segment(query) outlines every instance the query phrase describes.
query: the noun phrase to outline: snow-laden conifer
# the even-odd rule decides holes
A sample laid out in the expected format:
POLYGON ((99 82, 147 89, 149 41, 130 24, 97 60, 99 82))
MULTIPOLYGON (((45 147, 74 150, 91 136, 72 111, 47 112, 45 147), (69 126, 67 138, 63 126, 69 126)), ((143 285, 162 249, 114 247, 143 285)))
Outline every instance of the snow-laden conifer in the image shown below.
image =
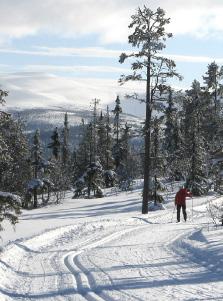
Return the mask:
MULTIPOLYGON (((122 75, 119 82, 122 84, 128 81, 144 81, 146 84, 146 96, 145 100, 146 106, 146 114, 145 129, 144 133, 145 137, 145 149, 144 172, 144 183, 142 209, 142 213, 148 213, 148 202, 151 198, 151 189, 149 185, 151 177, 151 124, 153 108, 154 104, 167 89, 166 80, 173 77, 180 77, 176 71, 174 61, 164 57, 160 52, 166 47, 165 43, 168 38, 172 37, 172 34, 166 32, 165 27, 170 23, 170 19, 165 17, 165 11, 159 7, 155 12, 145 6, 142 8, 138 8, 136 13, 131 17, 132 21, 128 27, 134 32, 129 37, 129 43, 134 47, 136 51, 129 54, 122 53, 120 57, 120 63, 123 63, 127 58, 131 58, 132 61, 131 66, 133 72, 129 75, 122 75)), ((132 97, 139 99, 138 95, 136 94, 132 97)))

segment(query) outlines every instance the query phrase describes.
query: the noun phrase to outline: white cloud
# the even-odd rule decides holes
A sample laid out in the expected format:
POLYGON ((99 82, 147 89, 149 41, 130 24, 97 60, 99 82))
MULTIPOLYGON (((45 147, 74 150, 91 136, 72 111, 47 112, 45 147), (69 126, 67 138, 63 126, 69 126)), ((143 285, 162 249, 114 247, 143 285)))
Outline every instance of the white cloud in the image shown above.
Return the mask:
POLYGON ((214 61, 218 64, 222 64, 223 62, 223 58, 216 58, 205 56, 190 56, 186 55, 168 54, 163 55, 171 59, 172 59, 176 62, 180 62, 197 63, 206 63, 206 64, 210 63, 214 61))
MULTIPOLYGON (((127 41, 128 27, 130 16, 137 7, 147 3, 140 0, 124 0, 120 1, 116 0, 49 0, 40 1, 32 0, 0 0, 0 40, 10 37, 17 38, 44 32, 44 33, 57 34, 65 36, 75 36, 94 33, 98 34, 102 43, 120 42, 127 41)), ((206 36, 222 34, 223 28, 222 18, 223 12, 223 2, 218 0, 189 0, 185 1, 179 0, 152 0, 147 4, 153 9, 159 6, 165 9, 172 20, 170 27, 171 31, 176 34, 190 34, 202 37, 206 36)))
POLYGON ((65 78, 61 76, 55 76, 40 72, 19 72, 17 73, 0 75, 0 81, 5 90, 9 90, 9 95, 7 98, 7 106, 12 107, 26 108, 35 107, 69 106, 79 107, 82 106, 88 107, 93 98, 97 98, 101 99, 101 103, 103 106, 115 101, 117 94, 121 96, 123 100, 125 93, 132 93, 136 92, 141 93, 145 91, 144 83, 131 83, 121 86, 118 84, 117 80, 107 79, 81 78, 76 79, 70 78, 65 78))
POLYGON ((118 73, 129 72, 129 69, 121 68, 122 67, 104 66, 87 66, 81 65, 83 66, 79 66, 55 65, 27 65, 21 68, 26 71, 37 72, 50 72, 48 73, 55 72, 92 72, 96 73, 100 72, 105 73, 118 73))
POLYGON ((87 47, 83 48, 71 47, 44 47, 37 47, 35 48, 39 49, 39 53, 44 53, 48 55, 57 56, 72 56, 85 57, 106 58, 110 58, 119 57, 122 51, 121 50, 117 50, 107 49, 103 47, 87 47))
MULTIPOLYGON (((130 51, 121 50, 117 50, 107 49, 103 47, 93 47, 77 48, 71 47, 67 48, 63 47, 35 47, 36 50, 25 50, 5 48, 0 48, 0 53, 9 53, 21 55, 41 56, 62 57, 71 57, 106 58, 112 58, 117 60, 122 52, 130 53, 130 51)), ((117 67, 107 66, 65 66, 43 65, 29 65, 24 68, 28 69, 46 71, 53 71, 57 69, 57 71, 87 71, 87 68, 89 71, 110 72, 125 72, 129 70, 127 69, 117 67)), ((219 64, 223 63, 223 56, 222 58, 203 56, 180 55, 176 54, 162 54, 178 62, 204 63, 209 63, 214 61, 219 64)), ((6 67, 11 65, 1 65, 6 67)))
POLYGON ((9 48, 0 48, 0 53, 16 54, 21 55, 45 56, 60 57, 72 56, 83 57, 107 58, 112 58, 116 57, 118 58, 123 50, 115 50, 107 49, 103 47, 87 47, 83 48, 67 47, 46 47, 42 46, 40 47, 34 47, 34 50, 25 50, 9 48))
MULTIPOLYGON (((108 38, 107 35, 111 33, 111 40, 115 40, 120 39, 121 30, 118 28, 118 23, 122 28, 122 26, 128 18, 128 13, 125 17, 125 12, 129 5, 120 2, 118 5, 117 1, 93 0, 53 0, 38 1, 34 0, 6 0, 0 0, 0 16, 1 20, 0 27, 0 34, 4 37, 13 37, 17 38, 42 32, 54 34, 60 34, 64 36, 74 36, 86 34, 99 33, 102 40, 108 38), (120 18, 116 15, 119 14, 120 18)), ((123 26, 125 32, 126 34, 126 26, 123 26)))
MULTIPOLYGON (((97 98, 101 100, 100 105, 105 108, 108 105, 113 108, 115 99, 119 95, 125 112, 135 115, 142 116, 145 114, 145 110, 144 105, 136 101, 132 101, 126 100, 125 95, 130 94, 138 93, 141 95, 145 94, 145 83, 136 82, 126 83, 123 87, 118 84, 117 80, 109 79, 81 78, 67 78, 60 76, 55 76, 40 72, 16 72, 18 73, 4 74, 0 74, 0 81, 5 90, 9 90, 9 95, 6 103, 7 107, 28 108, 40 107, 47 108, 51 108, 56 106, 66 108, 89 108, 92 99, 97 98)), ((181 89, 184 87, 180 86, 175 88, 181 89)))

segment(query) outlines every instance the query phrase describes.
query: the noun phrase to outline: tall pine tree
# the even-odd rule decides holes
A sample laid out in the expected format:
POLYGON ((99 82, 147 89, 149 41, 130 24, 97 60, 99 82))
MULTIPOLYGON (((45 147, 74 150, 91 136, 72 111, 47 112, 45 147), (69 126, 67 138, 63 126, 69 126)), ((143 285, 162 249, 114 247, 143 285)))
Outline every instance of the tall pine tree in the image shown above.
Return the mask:
MULTIPOLYGON (((142 80, 146 82, 146 97, 145 101, 146 105, 145 136, 145 149, 144 172, 144 183, 142 207, 142 213, 144 214, 148 213, 148 202, 151 198, 152 193, 150 185, 151 179, 151 170, 152 166, 151 161, 151 126, 153 106, 157 99, 160 99, 160 95, 168 88, 165 84, 168 77, 180 77, 175 70, 175 62, 165 57, 159 53, 165 48, 166 39, 172 37, 172 34, 166 32, 165 27, 170 23, 170 19, 165 17, 165 11, 159 7, 155 12, 144 6, 142 9, 138 8, 137 12, 132 17, 132 22, 130 23, 129 28, 133 29, 133 33, 129 36, 129 42, 137 51, 129 54, 122 53, 120 57, 120 63, 122 63, 128 58, 135 58, 135 61, 131 63, 133 73, 130 75, 122 75, 119 82, 122 84, 128 81, 142 80)), ((134 97, 138 100, 138 94, 134 97)))

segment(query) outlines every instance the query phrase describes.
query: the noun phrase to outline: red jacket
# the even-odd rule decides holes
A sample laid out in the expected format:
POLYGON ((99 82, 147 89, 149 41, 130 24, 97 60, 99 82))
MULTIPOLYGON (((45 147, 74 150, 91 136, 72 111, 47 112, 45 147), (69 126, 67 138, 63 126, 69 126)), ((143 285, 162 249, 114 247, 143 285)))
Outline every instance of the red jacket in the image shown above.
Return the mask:
POLYGON ((175 197, 175 205, 185 205, 185 201, 187 196, 191 197, 192 196, 191 192, 187 191, 187 189, 185 188, 181 188, 177 193, 175 197))

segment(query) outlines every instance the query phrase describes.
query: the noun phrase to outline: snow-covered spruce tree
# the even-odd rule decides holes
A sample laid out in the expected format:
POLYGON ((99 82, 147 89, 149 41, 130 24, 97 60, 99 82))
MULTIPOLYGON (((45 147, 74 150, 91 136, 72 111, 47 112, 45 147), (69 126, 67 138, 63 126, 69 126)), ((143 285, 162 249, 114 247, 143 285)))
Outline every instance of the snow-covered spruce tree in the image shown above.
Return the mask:
POLYGON ((207 113, 208 118, 205 125, 206 127, 206 133, 208 137, 210 148, 211 151, 215 151, 221 147, 223 142, 223 120, 222 109, 221 105, 223 93, 223 84, 221 83, 223 78, 223 66, 219 67, 215 62, 208 65, 208 69, 206 73, 203 77, 205 85, 206 92, 208 92, 206 96, 208 103, 208 115, 207 113))
POLYGON ((187 181, 187 185, 190 189, 193 194, 193 195, 198 196, 203 195, 207 193, 209 189, 209 185, 207 177, 207 172, 206 168, 207 164, 206 160, 207 160, 206 152, 205 147, 205 143, 204 139, 199 133, 198 125, 197 125, 195 120, 194 125, 195 125, 194 130, 192 134, 192 140, 191 138, 192 146, 191 167, 187 181))
MULTIPOLYGON (((142 9, 138 8, 136 13, 131 17, 132 21, 128 27, 133 29, 133 33, 129 37, 129 42, 137 51, 130 54, 122 53, 120 57, 120 63, 123 63, 127 58, 136 59, 132 64, 131 62, 133 73, 130 75, 122 75, 120 79, 120 83, 123 84, 128 81, 142 80, 146 82, 146 96, 145 100, 146 106, 145 135, 145 149, 144 172, 144 183, 142 209, 142 213, 144 214, 148 213, 148 201, 151 200, 151 190, 150 186, 151 172, 151 122, 153 107, 156 100, 160 99, 160 95, 168 88, 165 84, 167 78, 176 77, 180 78, 179 74, 175 71, 175 65, 174 61, 166 58, 159 53, 165 48, 166 39, 172 37, 172 34, 165 31, 165 26, 170 23, 170 19, 165 17, 165 11, 159 7, 155 12, 144 6, 142 9)), ((137 95, 133 96, 138 99, 137 95)))
POLYGON ((92 131, 91 136, 92 136, 91 140, 91 144, 92 160, 93 161, 94 161, 95 163, 98 152, 98 146, 97 148, 98 142, 98 135, 97 131, 98 121, 98 105, 100 102, 100 100, 95 98, 95 99, 92 100, 93 106, 93 111, 91 125, 92 129, 90 130, 92 131))
POLYGON ((6 191, 18 194, 23 198, 25 194, 25 184, 30 177, 31 170, 29 164, 27 160, 29 155, 29 151, 27 139, 23 133, 23 126, 21 122, 13 119, 10 115, 6 114, 0 114, 0 150, 1 154, 0 167, 0 190, 6 191))
POLYGON ((106 120, 105 124, 106 124, 106 158, 106 168, 104 169, 108 170, 113 169, 114 165, 114 161, 112 155, 112 145, 113 141, 112 134, 112 129, 110 121, 109 107, 107 105, 107 110, 105 118, 106 120))
POLYGON ((97 123, 98 119, 97 112, 97 105, 99 101, 100 100, 94 99, 93 102, 93 107, 92 120, 89 124, 85 124, 84 120, 82 118, 82 127, 80 141, 78 149, 76 151, 77 172, 77 176, 80 177, 86 170, 87 165, 90 163, 95 161, 97 154, 97 139, 98 141, 97 132, 97 123))
POLYGON ((163 121, 163 117, 159 117, 155 116, 152 120, 152 124, 151 141, 151 152, 152 164, 152 168, 153 176, 156 175, 159 177, 159 176, 163 176, 164 170, 163 171, 164 165, 164 158, 162 153, 161 152, 161 145, 162 139, 161 126, 163 121))
POLYGON ((122 109, 120 103, 120 99, 118 95, 115 101, 116 104, 114 110, 112 111, 114 115, 114 142, 113 149, 112 151, 115 164, 115 170, 118 174, 118 172, 121 162, 123 153, 120 141, 120 134, 121 130, 120 123, 120 114, 122 113, 122 109))
POLYGON ((76 153, 77 166, 78 170, 78 176, 74 184, 75 193, 74 198, 78 197, 85 194, 90 198, 92 196, 99 197, 103 196, 101 188, 103 180, 103 169, 97 157, 94 153, 94 146, 95 140, 93 135, 94 131, 94 126, 91 121, 91 123, 84 127, 84 131, 82 140, 76 153))
POLYGON ((173 180, 180 180, 184 179, 185 169, 186 164, 184 153, 184 148, 183 137, 181 129, 181 113, 177 109, 175 102, 181 100, 182 97, 185 97, 179 93, 175 93, 175 96, 173 96, 173 90, 169 86, 167 102, 167 106, 164 112, 165 120, 164 142, 163 145, 163 152, 166 159, 165 170, 166 168, 166 176, 173 180))
POLYGON ((73 198, 76 198, 85 195, 87 191, 86 185, 87 185, 84 175, 85 175, 87 166, 89 165, 90 161, 92 158, 92 150, 91 145, 92 141, 92 125, 86 124, 85 123, 84 119, 82 119, 81 128, 81 130, 79 134, 79 143, 78 147, 74 149, 72 156, 72 162, 71 166, 72 174, 72 184, 74 188, 74 194, 73 198))
MULTIPOLYGON (((200 109, 203 113, 203 108, 204 108, 201 104, 203 100, 200 84, 198 81, 194 80, 192 84, 192 88, 186 92, 186 93, 182 98, 183 103, 182 104, 182 108, 178 115, 181 119, 180 120, 180 126, 179 130, 182 135, 181 137, 183 142, 182 149, 183 156, 185 163, 183 166, 180 166, 180 170, 182 171, 186 178, 187 178, 191 168, 192 145, 193 130, 193 116, 197 110, 196 105, 199 103, 200 109), (199 97, 199 102, 198 101, 199 97)), ((203 133, 201 124, 202 117, 202 113, 199 115, 199 132, 203 133)))
MULTIPOLYGON (((29 179, 31 171, 27 159, 29 151, 28 148, 28 143, 24 134, 23 133, 23 126, 20 120, 14 120, 11 115, 3 111, 0 111, 0 224, 3 219, 8 219, 14 225, 17 221, 17 216, 19 212, 19 208, 25 203, 20 200, 24 200, 25 192, 24 186, 27 180, 29 179)), ((0 89, 0 104, 5 103, 5 98, 9 93, 0 89)))
POLYGON ((106 142, 107 138, 106 133, 106 126, 105 122, 106 122, 105 118, 103 115, 102 110, 101 113, 97 121, 97 126, 96 124, 97 132, 97 154, 100 162, 104 168, 106 168, 107 160, 107 147, 106 142))
POLYGON ((106 187, 110 187, 114 186, 115 178, 115 173, 113 169, 114 165, 113 163, 112 152, 112 145, 111 128, 110 123, 109 112, 107 108, 107 113, 104 117, 102 113, 102 111, 97 123, 97 154, 99 161, 101 164, 103 168, 104 172, 104 179, 105 185, 106 187))
POLYGON ((33 143, 31 151, 31 157, 33 169, 33 178, 34 176, 32 183, 33 183, 33 187, 30 187, 30 184, 28 185, 30 189, 34 190, 33 191, 33 195, 34 199, 33 206, 35 208, 37 208, 38 204, 38 187, 39 189, 42 185, 40 180, 38 180, 40 169, 41 171, 42 159, 42 152, 40 138, 40 133, 39 129, 37 129, 34 135, 33 139, 33 143))
POLYGON ((96 153, 95 146, 96 148, 95 141, 95 137, 94 126, 92 122, 90 122, 88 126, 88 133, 87 137, 90 139, 88 140, 89 146, 89 161, 88 161, 90 164, 95 161, 96 157, 96 153))
POLYGON ((38 194, 42 193, 42 200, 44 203, 44 199, 43 195, 44 193, 44 189, 48 187, 51 183, 45 176, 46 170, 47 172, 50 167, 50 162, 46 160, 42 157, 42 148, 40 138, 40 131, 37 129, 33 137, 33 144, 31 150, 31 164, 33 167, 33 177, 27 184, 27 202, 30 202, 33 195, 33 208, 37 208, 38 204, 38 194))
POLYGON ((93 196, 96 197, 103 197, 103 195, 102 186, 104 185, 103 176, 103 170, 102 166, 98 160, 95 161, 90 163, 87 167, 85 174, 83 175, 87 188, 88 199, 89 198, 90 198, 92 194, 90 193, 93 193, 93 196))
MULTIPOLYGON (((3 220, 8 220, 14 226, 18 221, 18 217, 22 203, 20 197, 14 194, 4 191, 10 191, 18 193, 22 196, 24 196, 23 184, 24 178, 24 169, 23 162, 26 162, 25 157, 27 155, 26 151, 28 150, 27 146, 24 142, 25 138, 22 132, 21 124, 13 120, 9 114, 4 112, 5 111, 0 111, 0 231, 3 231, 2 224, 3 220), (15 149, 13 148, 15 145, 15 149)), ((9 93, 0 89, 0 104, 5 103, 5 98, 9 93)), ((26 175, 29 176, 28 168, 26 171, 26 175)))
POLYGON ((51 141, 48 145, 48 148, 52 149, 52 154, 53 156, 57 161, 60 157, 60 151, 61 143, 59 137, 58 128, 56 127, 51 137, 52 143, 51 141))
MULTIPOLYGON (((64 171, 68 171, 64 168, 64 159, 66 156, 62 157, 61 152, 61 144, 59 135, 57 127, 56 127, 54 131, 52 137, 51 135, 52 142, 48 144, 48 149, 49 147, 52 151, 52 156, 50 160, 50 163, 51 167, 48 174, 49 182, 51 185, 48 190, 48 196, 46 200, 45 198, 45 202, 46 204, 49 200, 52 192, 56 203, 59 203, 60 200, 64 198, 65 194, 64 191, 66 190, 67 186, 67 173, 64 171)), ((67 118, 65 116, 65 122, 67 118)))
POLYGON ((205 141, 202 130, 203 107, 202 94, 201 87, 199 82, 195 80, 192 84, 192 89, 187 91, 187 108, 188 106, 187 114, 189 114, 186 119, 189 124, 187 130, 187 136, 185 137, 186 143, 188 147, 188 154, 190 161, 190 167, 189 174, 187 180, 187 185, 190 189, 193 194, 198 196, 207 193, 209 186, 207 178, 207 153, 205 145, 205 141))
POLYGON ((122 190, 127 190, 129 189, 133 179, 132 165, 131 162, 133 159, 130 152, 130 141, 131 135, 130 131, 131 127, 126 122, 124 127, 122 129, 121 127, 119 146, 120 144, 120 151, 121 158, 117 172, 118 174, 118 179, 119 185, 122 190))
POLYGON ((19 198, 19 197, 7 192, 2 192, 9 189, 8 187, 5 187, 4 182, 3 175, 8 172, 12 163, 13 159, 10 155, 9 152, 8 147, 5 142, 2 135, 0 133, 0 177, 1 181, 0 186, 0 231, 4 230, 3 229, 1 224, 3 220, 7 219, 9 220, 11 224, 15 225, 18 221, 18 215, 20 212, 21 202, 19 198))
POLYGON ((158 192, 162 190, 162 186, 160 180, 159 182, 159 177, 162 177, 164 174, 165 159, 164 154, 163 154, 161 149, 162 139, 162 133, 161 126, 163 122, 163 116, 159 117, 155 116, 152 120, 151 144, 151 149, 152 171, 152 198, 154 202, 154 205, 156 205, 158 201, 160 204, 163 200, 162 196, 158 192))
POLYGON ((16 225, 14 224, 18 223, 18 216, 20 213, 20 209, 22 205, 22 203, 20 197, 14 194, 9 193, 0 191, 0 231, 2 231, 3 230, 2 225, 3 220, 8 220, 12 225, 16 225))
POLYGON ((89 163, 86 168, 84 175, 85 182, 87 187, 87 191, 88 199, 89 197, 90 199, 92 191, 94 197, 102 197, 103 195, 101 188, 103 181, 103 168, 99 160, 97 155, 96 150, 97 141, 95 136, 96 134, 95 129, 96 131, 96 126, 94 123, 94 116, 93 121, 93 122, 89 124, 89 163))
POLYGON ((90 137, 89 125, 85 124, 84 120, 82 119, 81 129, 81 133, 79 138, 79 142, 80 141, 77 149, 75 153, 76 165, 75 170, 76 168, 75 174, 76 174, 75 182, 81 177, 85 170, 87 165, 89 164, 90 152, 90 147, 89 143, 90 137))
POLYGON ((219 67, 215 62, 212 62, 212 63, 208 65, 208 69, 205 75, 203 78, 206 85, 207 90, 210 92, 213 99, 215 111, 216 116, 217 115, 219 115, 220 109, 220 100, 223 94, 223 86, 221 82, 221 81, 223 78, 223 66, 219 67))
MULTIPOLYGON (((62 162, 61 169, 61 179, 63 178, 64 187, 63 189, 64 191, 70 189, 72 184, 71 179, 72 179, 71 172, 71 155, 69 143, 69 129, 68 114, 66 113, 64 117, 64 126, 62 132, 61 151, 61 164, 62 162)), ((62 181, 61 184, 62 186, 62 181)))
POLYGON ((73 152, 71 154, 71 165, 70 169, 71 171, 70 175, 71 179, 71 184, 73 187, 73 185, 77 179, 78 177, 78 170, 77 153, 77 147, 74 147, 73 152))
POLYGON ((116 179, 116 174, 114 171, 114 159, 112 155, 112 150, 113 140, 112 133, 112 129, 110 121, 109 107, 107 105, 107 112, 105 118, 106 138, 106 164, 104 168, 104 177, 105 185, 108 189, 108 187, 112 187, 115 185, 116 179))
POLYGON ((188 168, 186 168, 189 164, 188 159, 185 155, 185 149, 187 149, 182 131, 182 126, 181 124, 182 122, 180 114, 177 114, 176 117, 174 129, 174 134, 173 138, 175 142, 175 149, 172 156, 172 161, 170 156, 170 162, 167 165, 167 173, 169 177, 177 181, 184 180, 185 180, 186 176, 188 173, 188 168))
POLYGON ((50 173, 53 166, 52 162, 45 159, 42 155, 42 147, 40 137, 40 132, 37 128, 33 137, 33 144, 31 148, 31 153, 30 160, 33 171, 31 180, 27 182, 26 196, 26 200, 27 206, 32 201, 33 196, 33 208, 37 208, 38 204, 38 196, 41 195, 42 203, 45 204, 49 201, 50 194, 54 186, 50 178, 50 173))
POLYGON ((68 140, 69 142, 69 130, 68 115, 69 114, 65 113, 64 122, 64 127, 62 133, 62 138, 63 136, 61 148, 62 154, 62 161, 65 167, 68 164, 69 160, 69 158, 70 154, 68 140))
POLYGON ((172 87, 169 87, 168 94, 167 102, 167 106, 165 112, 165 116, 166 120, 165 125, 165 139, 164 144, 167 154, 169 155, 173 154, 173 153, 175 149, 175 145, 174 132, 175 126, 176 112, 176 108, 174 107, 173 92, 171 88, 172 87))

